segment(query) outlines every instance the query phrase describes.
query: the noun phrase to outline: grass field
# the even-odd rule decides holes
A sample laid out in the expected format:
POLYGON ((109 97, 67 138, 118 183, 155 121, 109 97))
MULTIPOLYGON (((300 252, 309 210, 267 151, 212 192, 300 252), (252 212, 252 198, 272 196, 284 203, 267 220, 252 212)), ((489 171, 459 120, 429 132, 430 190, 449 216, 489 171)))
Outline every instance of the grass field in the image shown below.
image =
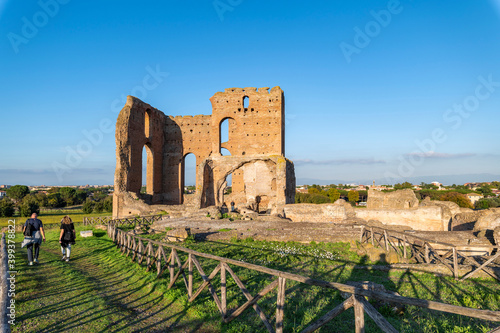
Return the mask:
MULTIPOLYGON (((18 292, 16 298, 18 324, 13 328, 13 332, 60 332, 75 331, 98 332, 156 332, 163 331, 186 332, 267 332, 253 309, 249 309, 231 323, 223 325, 216 306, 207 289, 192 303, 188 303, 183 280, 179 279, 171 290, 167 289, 168 274, 156 280, 156 272, 146 272, 145 264, 139 265, 119 253, 103 231, 94 230, 94 238, 77 239, 70 263, 61 262, 56 231, 47 231, 48 241, 42 245, 41 265, 27 267, 25 249, 17 249, 16 254, 18 292)), ((396 291, 404 296, 440 301, 446 303, 483 309, 500 310, 500 286, 495 280, 471 279, 458 283, 453 278, 422 273, 402 272, 368 271, 356 267, 371 264, 350 250, 347 243, 302 245, 295 243, 259 242, 248 239, 228 242, 187 242, 184 246, 200 251, 330 281, 371 281, 382 284, 389 290, 396 291)), ((487 332, 500 324, 411 307, 407 307, 402 315, 394 314, 387 305, 378 309, 399 332, 487 332)), ((288 281, 285 309, 285 332, 299 332, 343 300, 339 292, 300 284, 288 281)), ((273 280, 269 276, 242 268, 232 267, 245 284, 249 292, 254 295, 273 280)), ((354 315, 351 308, 318 332, 353 332, 354 315)), ((228 309, 233 309, 246 301, 233 280, 228 275, 228 309)), ((276 292, 271 292, 258 303, 270 320, 274 321, 276 302, 276 292)), ((216 266, 216 261, 198 258, 207 275, 216 266)), ((369 317, 365 315, 367 332, 379 332, 369 317)), ((216 278, 212 281, 216 290, 220 290, 220 279, 216 278)), ((200 283, 199 275, 195 273, 195 289, 200 283)), ((182 262, 188 257, 179 251, 182 262)), ((164 235, 158 234, 149 237, 159 239, 164 235)), ((84 230, 84 226, 78 226, 77 230, 84 230)))
MULTIPOLYGON (((82 208, 78 209, 70 209, 54 211, 55 210, 47 211, 41 211, 38 218, 42 221, 44 225, 56 224, 60 223, 62 218, 66 215, 70 216, 74 223, 82 222, 84 217, 110 216, 113 214, 111 213, 95 213, 87 214, 83 213, 82 208)), ((8 220, 15 220, 17 225, 24 224, 28 217, 15 216, 13 217, 0 217, 0 227, 4 227, 8 225, 8 220)))

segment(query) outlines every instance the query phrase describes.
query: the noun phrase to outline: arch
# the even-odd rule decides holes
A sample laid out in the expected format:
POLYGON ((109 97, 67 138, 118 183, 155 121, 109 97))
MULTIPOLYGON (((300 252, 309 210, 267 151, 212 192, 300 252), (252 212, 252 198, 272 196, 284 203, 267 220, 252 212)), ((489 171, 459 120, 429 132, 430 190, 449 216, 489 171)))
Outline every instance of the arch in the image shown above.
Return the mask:
POLYGON ((229 150, 230 146, 230 142, 233 137, 233 136, 235 129, 236 122, 233 118, 229 117, 226 117, 221 120, 219 124, 219 153, 222 154, 222 147, 223 147, 229 150))
POLYGON ((243 103, 243 108, 248 108, 249 104, 249 98, 248 96, 244 96, 243 98, 242 105, 243 103))
POLYGON ((149 109, 147 109, 144 115, 144 128, 145 136, 146 138, 150 138, 151 134, 150 119, 151 114, 151 110, 149 109))
POLYGON ((192 185, 196 190, 197 180, 197 158, 195 154, 191 153, 186 153, 182 159, 181 182, 181 191, 184 203, 186 194, 192 194, 193 189, 191 187, 192 185), (190 187, 188 190, 187 187, 190 187))
POLYGON ((140 191, 153 195, 154 173, 154 156, 153 151, 150 144, 146 143, 143 147, 142 152, 142 156, 141 161, 142 165, 141 182, 141 188, 145 186, 145 191, 140 191))

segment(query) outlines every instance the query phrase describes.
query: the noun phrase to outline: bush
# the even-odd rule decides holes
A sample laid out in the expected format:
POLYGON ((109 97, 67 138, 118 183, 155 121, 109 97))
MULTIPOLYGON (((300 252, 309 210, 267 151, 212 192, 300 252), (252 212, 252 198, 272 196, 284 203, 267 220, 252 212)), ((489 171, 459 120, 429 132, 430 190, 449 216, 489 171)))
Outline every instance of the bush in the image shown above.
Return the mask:
POLYGON ((34 197, 30 196, 26 196, 21 203, 19 207, 20 213, 20 215, 24 217, 28 217, 35 213, 39 214, 40 210, 39 204, 38 203, 34 197))
POLYGON ((15 209, 13 202, 9 199, 5 198, 1 200, 0 201, 0 217, 11 217, 14 215, 15 209))
POLYGON ((104 204, 101 200, 100 202, 96 202, 94 205, 93 210, 94 213, 100 213, 104 211, 104 204))
POLYGON ((113 198, 109 196, 103 201, 103 211, 106 212, 112 212, 113 210, 113 198))
POLYGON ((82 209, 83 213, 88 214, 92 213, 93 212, 95 203, 92 201, 88 200, 83 204, 82 209))
POLYGON ((500 207, 500 198, 482 198, 475 203, 475 209, 484 209, 500 207))
POLYGON ((455 203, 459 205, 459 207, 468 208, 474 209, 473 208, 472 204, 465 194, 463 194, 456 192, 449 192, 442 195, 439 200, 444 201, 450 201, 455 203))
POLYGON ((332 200, 328 197, 320 194, 300 193, 296 193, 295 198, 295 202, 298 203, 315 203, 313 204, 330 203, 331 201, 332 200))

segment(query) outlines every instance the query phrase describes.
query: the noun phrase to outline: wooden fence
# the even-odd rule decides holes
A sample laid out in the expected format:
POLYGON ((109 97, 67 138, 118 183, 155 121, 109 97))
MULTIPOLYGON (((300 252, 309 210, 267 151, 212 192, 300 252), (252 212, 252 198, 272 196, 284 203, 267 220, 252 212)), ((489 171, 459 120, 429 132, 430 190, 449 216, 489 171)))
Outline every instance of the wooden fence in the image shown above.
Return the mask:
POLYGON ((182 278, 187 291, 189 302, 195 300, 207 287, 225 323, 231 322, 246 310, 251 307, 255 310, 269 332, 283 333, 286 290, 287 280, 294 281, 308 285, 338 290, 352 295, 301 332, 313 332, 346 310, 353 307, 355 318, 355 333, 365 332, 365 313, 385 332, 398 332, 365 298, 365 296, 382 301, 414 306, 491 321, 500 321, 500 311, 494 311, 474 309, 425 300, 399 296, 392 292, 363 289, 362 287, 319 280, 243 262, 200 252, 170 244, 150 240, 122 231, 112 224, 108 224, 108 235, 116 244, 123 254, 140 264, 145 260, 148 271, 156 266, 157 277, 161 276, 167 269, 170 274, 170 280, 168 288, 172 287, 178 279, 182 278), (251 295, 244 283, 235 273, 231 266, 241 267, 267 274, 274 277, 273 281, 255 295, 251 295), (247 300, 244 304, 233 310, 227 309, 227 272, 234 281, 247 300), (274 289, 277 289, 275 323, 274 327, 257 302, 274 289), (219 263, 210 274, 206 273, 197 258, 205 258, 217 261, 219 263), (193 291, 194 267, 198 271, 202 280, 199 288, 193 291), (220 276, 220 287, 219 296, 212 283, 217 276, 220 276), (177 252, 183 252, 187 254, 187 259, 183 264, 177 252))
POLYGON ((110 216, 92 217, 83 217, 83 225, 90 225, 101 224, 106 225, 110 224, 115 225, 118 227, 125 226, 125 227, 148 226, 154 223, 154 222, 162 219, 163 215, 159 214, 157 215, 145 216, 125 218, 118 219, 114 219, 110 216))
POLYGON ((459 246, 442 242, 431 240, 405 233, 374 227, 364 226, 361 231, 360 239, 360 243, 370 243, 375 246, 381 247, 387 251, 395 251, 400 258, 413 258, 418 262, 432 264, 442 264, 449 269, 456 279, 462 281, 474 275, 482 270, 494 278, 500 281, 500 274, 492 268, 500 268, 498 264, 495 263, 500 256, 500 251, 498 246, 479 246, 467 245, 459 246), (459 273, 459 268, 466 264, 471 265, 474 269, 460 278, 459 273))

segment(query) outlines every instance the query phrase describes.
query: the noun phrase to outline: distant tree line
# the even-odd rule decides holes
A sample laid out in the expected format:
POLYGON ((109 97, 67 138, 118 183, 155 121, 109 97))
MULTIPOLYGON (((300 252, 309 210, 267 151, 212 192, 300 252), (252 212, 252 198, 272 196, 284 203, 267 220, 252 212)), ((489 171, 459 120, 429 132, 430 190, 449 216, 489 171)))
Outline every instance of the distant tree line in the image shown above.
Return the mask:
POLYGON ((15 185, 7 189, 6 193, 6 197, 0 200, 0 216, 5 217, 13 217, 17 209, 20 216, 29 216, 33 213, 39 214, 41 208, 54 209, 83 204, 83 208, 85 213, 97 212, 96 213, 112 211, 112 198, 108 195, 110 188, 99 188, 77 189, 69 187, 55 187, 50 189, 47 194, 39 191, 30 192, 29 188, 24 185, 15 185))
MULTIPOLYGON (((496 181, 489 184, 483 183, 477 189, 473 190, 466 186, 462 185, 458 185, 444 186, 444 189, 438 190, 438 186, 422 182, 419 186, 422 190, 413 190, 414 185, 408 182, 398 183, 393 186, 393 189, 383 190, 383 192, 390 192, 403 189, 412 189, 419 200, 424 200, 427 196, 432 200, 456 202, 460 207, 475 209, 483 209, 500 207, 500 199, 493 194, 492 189, 500 189, 500 182, 496 181), (482 194, 485 198, 479 200, 473 205, 467 196, 468 193, 475 193, 482 194)), ((351 186, 341 184, 337 185, 333 184, 324 186, 314 184, 308 187, 308 193, 296 193, 295 198, 295 203, 329 203, 334 202, 340 198, 350 202, 353 204, 362 201, 367 201, 367 190, 359 191, 351 189, 351 186)))
POLYGON ((341 198, 352 203, 357 203, 355 202, 366 200, 367 196, 367 190, 360 191, 350 190, 348 191, 342 188, 340 188, 332 184, 328 187, 323 187, 319 185, 314 184, 308 187, 308 193, 295 193, 295 203, 312 203, 316 204, 327 203, 332 203, 336 201, 341 198))

